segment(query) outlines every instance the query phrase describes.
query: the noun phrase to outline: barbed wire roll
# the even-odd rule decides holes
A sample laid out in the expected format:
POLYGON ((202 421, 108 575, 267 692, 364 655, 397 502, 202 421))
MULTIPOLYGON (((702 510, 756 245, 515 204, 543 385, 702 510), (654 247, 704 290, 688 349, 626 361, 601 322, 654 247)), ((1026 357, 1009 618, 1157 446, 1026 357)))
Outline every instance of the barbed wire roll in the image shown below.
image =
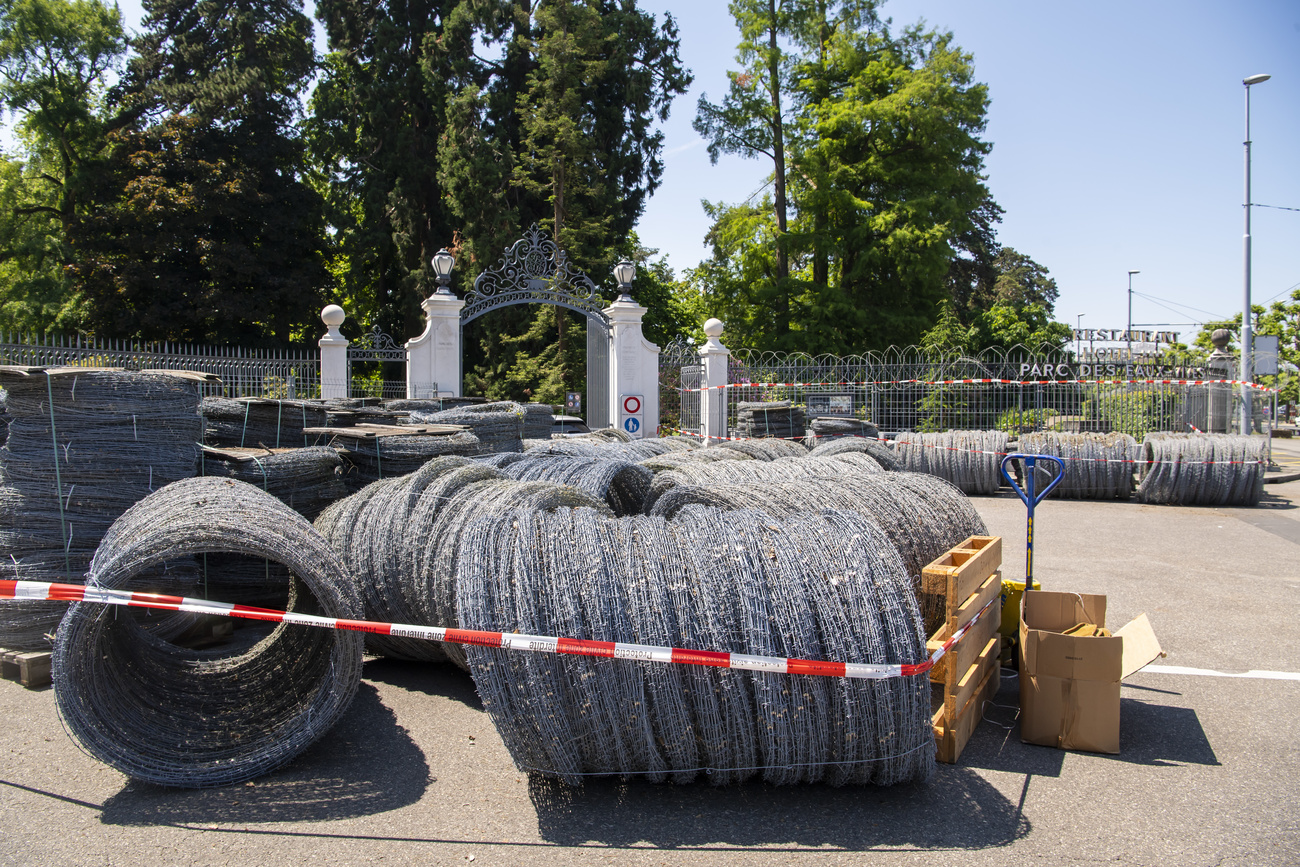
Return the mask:
MULTIPOLYGON (((898 557, 870 523, 853 514, 813 513, 786 522, 752 509, 726 513, 694 505, 673 522, 642 516, 611 518, 587 509, 518 510, 503 516, 477 516, 466 525, 456 580, 464 626, 579 638, 822 658, 831 650, 854 662, 918 662, 926 653, 913 599, 898 557)), ((927 676, 877 681, 855 681, 543 654, 522 654, 478 646, 466 648, 477 687, 517 766, 579 784, 588 775, 644 776, 651 780, 691 781, 704 768, 715 786, 762 775, 771 782, 892 783, 930 778, 934 765, 927 676)))
POLYGON ((554 427, 554 411, 552 406, 548 404, 530 403, 522 406, 525 412, 523 438, 532 438, 549 439, 554 427))
POLYGON ((782 439, 770 438, 766 439, 733 440, 724 442, 712 448, 722 448, 740 452, 759 460, 769 461, 786 457, 808 457, 809 449, 800 441, 796 439, 782 439))
MULTIPOLYGON (((1132 493, 1135 466, 1142 453, 1135 439, 1124 433, 1076 433, 1038 432, 1022 434, 1019 441, 1019 451, 1026 454, 1041 454, 1061 458, 1063 465, 1063 479, 1050 496, 1072 499, 1129 499, 1132 493)), ((1039 467, 1038 490, 1049 483, 1054 473, 1039 467)), ((1017 474, 1021 471, 1017 462, 1017 474)))
POLYGON ((802 408, 794 406, 790 400, 760 402, 740 401, 737 405, 737 424, 734 432, 736 436, 743 438, 769 438, 790 439, 803 436, 805 432, 805 416, 802 408))
POLYGON ((327 426, 329 419, 329 408, 322 402, 309 400, 256 398, 240 400, 217 397, 204 397, 202 405, 205 426, 203 441, 211 446, 279 448, 309 446, 303 428, 327 426))
MULTIPOLYGON (((194 789, 249 780, 285 764, 333 726, 350 704, 360 681, 363 642, 359 634, 278 623, 268 636, 246 651, 231 656, 219 651, 187 651, 140 630, 134 619, 109 606, 80 602, 70 607, 59 629, 54 651, 54 676, 57 705, 68 730, 95 757, 139 781, 194 789)), ((259 488, 230 479, 196 478, 171 484, 134 505, 110 528, 92 562, 89 584, 117 589, 139 589, 137 577, 166 561, 212 551, 270 559, 286 566, 296 578, 293 611, 359 619, 362 603, 329 544, 299 515, 259 488)))
MULTIPOLYGON (((97 545, 112 522, 139 499, 175 480, 195 475, 198 443, 202 433, 197 382, 180 376, 94 369, 35 371, 25 368, 0 370, 11 420, 8 440, 0 453, 0 578, 41 581, 77 581, 85 572, 97 545)), ((44 651, 67 606, 62 602, 0 602, 0 646, 12 650, 44 651)), ((167 574, 173 589, 192 587, 193 575, 177 568, 167 574)))
POLYGON ((868 455, 879 464, 881 468, 887 471, 896 471, 902 469, 901 462, 887 443, 875 439, 862 437, 843 437, 820 442, 809 452, 809 457, 832 457, 854 452, 858 452, 868 455))
POLYGON ((712 463, 718 461, 754 461, 752 456, 738 451, 727 449, 701 448, 689 451, 668 452, 661 455, 643 459, 639 463, 656 473, 674 469, 687 464, 695 464, 712 463))
POLYGON ((1141 447, 1143 459, 1140 482, 1137 489, 1138 499, 1144 503, 1180 505, 1225 505, 1256 506, 1263 494, 1267 441, 1261 438, 1227 434, 1152 433, 1146 436, 1141 447))
POLYGON ((743 480, 743 484, 715 482, 679 485, 663 492, 647 511, 653 516, 673 517, 684 507, 697 504, 732 510, 747 508, 761 509, 784 521, 807 511, 810 502, 820 507, 862 514, 883 531, 898 554, 920 604, 927 632, 933 632, 942 618, 943 600, 921 592, 923 568, 970 535, 987 535, 987 527, 966 496, 949 483, 931 475, 901 472, 852 475, 843 473, 803 478, 743 480))
POLYGON ((770 461, 720 461, 708 463, 688 463, 656 473, 646 496, 644 510, 652 514, 658 500, 667 492, 680 485, 732 484, 753 482, 774 483, 785 480, 813 477, 837 477, 845 475, 873 474, 884 472, 875 461, 861 454, 847 453, 830 457, 781 458, 770 461))
POLYGON ((814 419, 808 426, 809 432, 805 442, 810 449, 823 442, 841 437, 868 437, 874 439, 879 439, 879 429, 874 423, 860 419, 830 416, 824 416, 814 419))
POLYGON ((450 435, 396 435, 378 436, 371 439, 348 439, 343 455, 352 468, 344 476, 345 483, 353 491, 380 479, 398 477, 414 472, 433 458, 447 455, 466 456, 481 453, 483 446, 475 432, 460 431, 450 435))
POLYGON ((967 494, 994 494, 1001 484, 1000 461, 1007 451, 1008 435, 1001 431, 950 431, 941 433, 899 433, 894 443, 894 450, 904 470, 931 474, 949 481, 967 494))
POLYGON ((481 404, 470 404, 435 412, 412 411, 409 415, 413 424, 455 424, 467 426, 478 439, 478 446, 471 454, 485 454, 522 451, 526 411, 524 407, 517 403, 507 401, 481 404))
POLYGON ((343 479, 343 461, 338 451, 331 447, 317 446, 276 451, 260 450, 241 450, 237 453, 221 452, 206 448, 200 452, 200 475, 235 478, 262 488, 311 521, 329 504, 348 495, 343 479))
POLYGON ((512 461, 499 466, 505 476, 520 481, 546 481, 572 486, 583 492, 604 500, 616 516, 640 513, 654 473, 647 468, 625 461, 551 455, 525 454, 522 460, 512 461))
POLYGON ((565 437, 552 440, 529 440, 524 443, 524 453, 598 457, 634 461, 665 454, 682 451, 680 445, 657 439, 630 440, 626 441, 595 438, 565 437))

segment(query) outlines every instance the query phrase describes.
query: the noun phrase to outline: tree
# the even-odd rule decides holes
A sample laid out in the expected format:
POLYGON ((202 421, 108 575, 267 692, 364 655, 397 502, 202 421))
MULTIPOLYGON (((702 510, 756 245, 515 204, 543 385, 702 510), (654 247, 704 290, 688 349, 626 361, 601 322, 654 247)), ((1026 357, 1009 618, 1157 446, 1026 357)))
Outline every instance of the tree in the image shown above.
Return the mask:
POLYGON ((63 272, 72 259, 66 236, 82 210, 87 165, 104 147, 103 93, 108 76, 116 69, 125 48, 120 12, 95 0, 1 0, 0 5, 0 104, 19 118, 16 127, 22 151, 20 159, 5 159, 0 188, 0 272, 5 276, 0 291, 0 318, 7 326, 37 330, 78 326, 81 315, 77 298, 63 272))
POLYGON ((326 277, 322 254, 324 230, 320 198, 304 179, 304 151, 294 129, 303 94, 315 70, 310 21, 302 14, 300 0, 227 0, 145 0, 144 32, 133 41, 136 53, 118 90, 120 104, 108 154, 96 168, 95 207, 74 234, 79 260, 72 272, 89 301, 89 323, 109 334, 202 341, 284 343, 313 329, 326 277))

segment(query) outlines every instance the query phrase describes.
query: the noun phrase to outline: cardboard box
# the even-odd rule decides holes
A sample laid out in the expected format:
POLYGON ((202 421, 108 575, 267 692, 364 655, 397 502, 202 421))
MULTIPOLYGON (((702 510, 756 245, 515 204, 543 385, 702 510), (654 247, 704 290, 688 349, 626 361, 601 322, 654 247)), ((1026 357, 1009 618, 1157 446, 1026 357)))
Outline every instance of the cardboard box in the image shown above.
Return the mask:
POLYGON ((1069 749, 1115 754, 1119 752, 1120 714, 1120 684, 1123 679, 1163 654, 1144 613, 1109 637, 1080 637, 1061 634, 1080 622, 1106 626, 1106 596, 1031 590, 1023 595, 1020 629, 1020 667, 1021 733, 1023 742, 1069 749))

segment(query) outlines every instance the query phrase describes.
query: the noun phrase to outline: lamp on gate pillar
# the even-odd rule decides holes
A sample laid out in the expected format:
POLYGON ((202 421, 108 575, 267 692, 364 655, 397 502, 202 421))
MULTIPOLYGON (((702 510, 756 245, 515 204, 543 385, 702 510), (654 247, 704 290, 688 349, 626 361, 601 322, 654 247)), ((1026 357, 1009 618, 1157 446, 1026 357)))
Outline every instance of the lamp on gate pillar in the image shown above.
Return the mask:
POLYGON ((625 259, 614 266, 613 272, 621 293, 617 301, 621 303, 635 303, 630 294, 631 287, 635 276, 635 264, 625 259))
POLYGON ((1268 80, 1271 76, 1267 74, 1256 74, 1243 79, 1245 91, 1245 138, 1244 145, 1245 171, 1243 255, 1244 263, 1243 275, 1244 289, 1243 317, 1241 331, 1241 397, 1240 434, 1245 435, 1250 434, 1252 415, 1250 384, 1253 378, 1253 348, 1251 290, 1251 178, 1250 105, 1250 87, 1268 80))
POLYGON ((433 256, 431 264, 439 287, 436 294, 443 295, 452 295, 448 287, 451 274, 455 264, 454 258, 444 247, 433 256))

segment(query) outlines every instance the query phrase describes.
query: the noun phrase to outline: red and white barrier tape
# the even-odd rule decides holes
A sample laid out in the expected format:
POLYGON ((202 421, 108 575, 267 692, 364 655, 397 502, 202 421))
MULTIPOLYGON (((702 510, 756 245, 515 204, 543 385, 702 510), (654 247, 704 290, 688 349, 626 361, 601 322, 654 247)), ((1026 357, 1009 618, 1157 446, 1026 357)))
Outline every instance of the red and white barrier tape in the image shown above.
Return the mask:
POLYGON ((914 379, 875 381, 811 382, 737 382, 714 386, 677 389, 682 392, 697 392, 743 388, 770 388, 779 387, 790 388, 831 387, 835 388, 877 386, 910 385, 950 385, 989 384, 1015 386, 1074 385, 1130 385, 1137 384, 1201 386, 1215 385, 1245 386, 1259 391, 1274 392, 1279 390, 1251 382, 1235 380, 1141 379, 1079 379, 1057 380, 1025 380, 990 378, 971 378, 966 379, 932 380, 914 379))
POLYGON ((183 597, 100 588, 91 586, 19 580, 0 580, 0 599, 83 602, 189 612, 316 627, 531 652, 554 653, 650 662, 683 664, 763 672, 861 679, 880 679, 918 675, 928 672, 1000 599, 996 596, 970 621, 921 663, 896 665, 852 663, 773 657, 617 642, 596 641, 567 638, 331 618, 183 597))

